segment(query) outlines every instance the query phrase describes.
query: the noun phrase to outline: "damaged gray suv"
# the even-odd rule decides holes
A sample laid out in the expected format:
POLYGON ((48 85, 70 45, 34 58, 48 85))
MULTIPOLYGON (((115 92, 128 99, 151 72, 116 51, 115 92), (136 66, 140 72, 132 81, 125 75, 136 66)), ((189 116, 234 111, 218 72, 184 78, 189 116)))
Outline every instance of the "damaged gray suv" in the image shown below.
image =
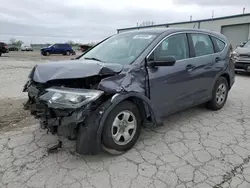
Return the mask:
POLYGON ((232 47, 226 38, 220 34, 203 30, 170 28, 168 29, 160 29, 138 30, 117 34, 106 39, 74 60, 37 64, 29 75, 29 79, 25 85, 23 91, 28 93, 29 100, 23 105, 32 112, 30 113, 40 120, 40 126, 57 135, 67 137, 71 140, 76 140, 76 152, 80 154, 96 154, 103 148, 110 153, 122 153, 132 148, 138 139, 143 126, 156 126, 163 125, 162 119, 168 115, 190 107, 205 103, 209 109, 218 110, 222 108, 227 100, 228 93, 234 82, 234 62, 232 56, 232 47))

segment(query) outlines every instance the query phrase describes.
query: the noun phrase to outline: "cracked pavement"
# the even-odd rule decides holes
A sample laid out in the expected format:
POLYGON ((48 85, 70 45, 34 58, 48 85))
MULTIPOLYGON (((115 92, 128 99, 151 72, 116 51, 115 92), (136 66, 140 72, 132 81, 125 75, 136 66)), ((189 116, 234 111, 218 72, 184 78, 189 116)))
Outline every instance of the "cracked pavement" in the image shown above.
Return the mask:
POLYGON ((57 153, 47 154, 46 149, 49 145, 56 143, 57 137, 46 134, 46 131, 40 130, 38 124, 21 129, 9 132, 2 132, 0 135, 0 187, 7 188, 54 188, 58 187, 63 188, 105 188, 109 187, 118 188, 138 188, 142 187, 153 188, 185 188, 189 187, 200 188, 245 188, 250 187, 250 96, 249 82, 250 77, 245 75, 237 75, 235 84, 230 92, 227 103, 222 110, 216 112, 212 112, 202 107, 196 107, 168 117, 165 121, 165 126, 151 129, 143 129, 139 140, 133 149, 122 155, 118 156, 112 156, 102 152, 94 156, 80 156, 72 152, 75 143, 64 139, 62 148, 57 153))

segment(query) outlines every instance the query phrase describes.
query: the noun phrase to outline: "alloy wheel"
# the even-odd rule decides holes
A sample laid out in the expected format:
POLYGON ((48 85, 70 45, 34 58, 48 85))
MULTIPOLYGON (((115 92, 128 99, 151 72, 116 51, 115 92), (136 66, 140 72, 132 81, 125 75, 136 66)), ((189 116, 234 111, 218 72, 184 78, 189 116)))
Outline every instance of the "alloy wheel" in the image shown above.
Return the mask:
POLYGON ((112 132, 112 137, 114 142, 119 145, 125 145, 130 142, 133 138, 136 132, 137 126, 137 122, 135 116, 131 111, 125 110, 121 112, 115 117, 115 118, 113 122, 111 130, 112 132))
POLYGON ((222 103, 225 101, 227 93, 227 88, 225 84, 226 83, 221 83, 217 89, 216 94, 216 101, 218 105, 224 104, 222 103))

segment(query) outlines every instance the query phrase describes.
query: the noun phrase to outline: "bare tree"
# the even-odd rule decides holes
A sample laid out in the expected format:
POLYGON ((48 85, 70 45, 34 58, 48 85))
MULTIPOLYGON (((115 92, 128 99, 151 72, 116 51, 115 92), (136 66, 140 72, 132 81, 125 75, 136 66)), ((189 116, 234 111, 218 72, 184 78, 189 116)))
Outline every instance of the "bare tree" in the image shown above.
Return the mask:
POLYGON ((14 39, 16 38, 12 38, 11 37, 10 42, 13 46, 21 46, 23 43, 23 41, 19 40, 14 39))
POLYGON ((151 26, 155 24, 155 22, 153 21, 144 21, 140 24, 139 25, 140 27, 147 26, 151 26))
POLYGON ((75 44, 75 42, 70 40, 67 42, 65 42, 72 46, 76 45, 75 44))
POLYGON ((16 41, 16 39, 15 38, 11 38, 10 41, 11 44, 14 45, 16 41))

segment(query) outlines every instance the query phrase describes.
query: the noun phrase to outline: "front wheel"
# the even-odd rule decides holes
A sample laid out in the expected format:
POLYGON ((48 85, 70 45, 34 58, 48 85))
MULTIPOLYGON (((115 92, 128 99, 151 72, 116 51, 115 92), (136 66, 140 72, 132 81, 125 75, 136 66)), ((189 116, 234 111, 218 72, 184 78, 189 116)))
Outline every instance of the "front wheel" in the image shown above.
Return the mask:
POLYGON ((212 110, 217 111, 215 110, 220 110, 224 105, 226 101, 228 96, 229 86, 227 81, 224 77, 220 77, 217 81, 214 87, 212 95, 212 100, 208 102, 207 107, 212 110))
POLYGON ((49 57, 50 53, 48 51, 45 53, 47 57, 48 55, 49 57))
POLYGON ((127 101, 124 101, 117 105, 110 113, 105 121, 102 136, 102 141, 103 147, 108 153, 113 154, 120 154, 125 152, 132 148, 135 144, 139 137, 142 123, 140 112, 136 105, 131 102, 127 101))

